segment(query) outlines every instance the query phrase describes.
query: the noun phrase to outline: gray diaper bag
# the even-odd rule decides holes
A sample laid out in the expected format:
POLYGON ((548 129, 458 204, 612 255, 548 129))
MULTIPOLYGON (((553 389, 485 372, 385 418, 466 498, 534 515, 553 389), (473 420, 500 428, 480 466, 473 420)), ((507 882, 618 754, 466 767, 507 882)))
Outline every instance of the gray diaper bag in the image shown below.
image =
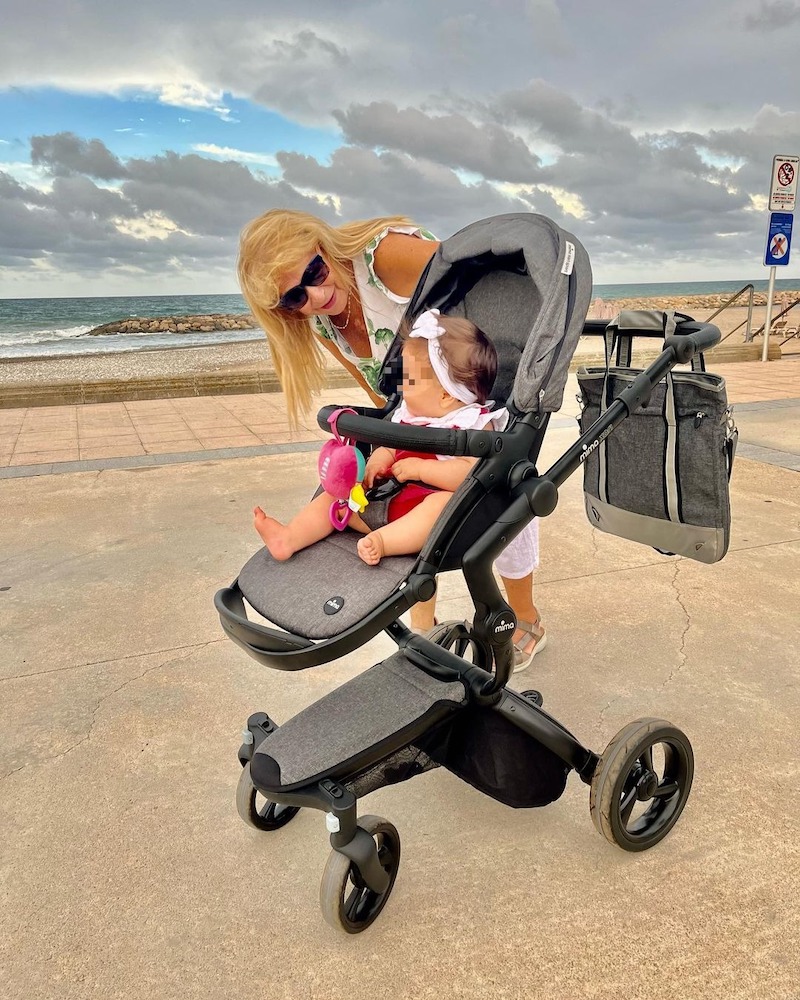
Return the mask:
MULTIPOLYGON (((588 455, 584 464, 584 492, 586 512, 591 524, 603 531, 653 547, 665 554, 677 554, 709 564, 721 560, 728 550, 730 530, 729 482, 737 437, 723 377, 706 371, 703 355, 696 356, 689 371, 673 371, 655 386, 647 404, 626 418, 588 455)), ((621 391, 633 381, 642 369, 630 367, 631 337, 625 338, 626 327, 642 329, 643 312, 627 315, 623 312, 608 328, 605 367, 581 367, 577 373, 582 407, 580 427, 583 434, 621 391), (625 364, 610 365, 615 344, 625 364)), ((674 313, 652 312, 650 322, 668 337, 674 329, 674 313)))

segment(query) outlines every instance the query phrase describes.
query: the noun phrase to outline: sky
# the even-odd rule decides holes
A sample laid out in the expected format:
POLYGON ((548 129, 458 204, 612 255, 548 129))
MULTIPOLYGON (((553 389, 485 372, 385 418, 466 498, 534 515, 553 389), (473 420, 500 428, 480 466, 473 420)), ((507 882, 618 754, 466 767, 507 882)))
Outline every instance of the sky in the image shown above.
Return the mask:
MULTIPOLYGON (((311 211, 332 222, 403 213, 444 239, 471 221, 506 212, 537 212, 553 219, 587 246, 597 284, 662 281, 753 280, 769 275, 763 264, 769 216, 767 204, 773 155, 800 155, 800 0, 614 0, 608 4, 589 0, 225 0, 141 0, 126 6, 100 0, 0 0, 0 297, 235 293, 238 233, 246 221, 276 206, 311 211)), ((791 264, 778 270, 779 278, 800 276, 800 246, 791 264)))

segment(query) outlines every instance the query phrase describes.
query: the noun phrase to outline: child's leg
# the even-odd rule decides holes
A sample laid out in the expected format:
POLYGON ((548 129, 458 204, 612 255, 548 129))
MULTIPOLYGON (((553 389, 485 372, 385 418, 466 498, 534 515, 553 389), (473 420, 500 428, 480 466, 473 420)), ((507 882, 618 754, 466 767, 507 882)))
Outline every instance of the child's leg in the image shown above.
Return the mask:
POLYGON ((322 493, 311 501, 286 525, 269 516, 259 507, 254 508, 254 526, 273 557, 279 561, 285 561, 298 551, 331 534, 334 529, 330 522, 329 511, 333 498, 326 493, 322 493))
POLYGON ((388 556, 417 553, 421 550, 436 520, 453 494, 447 491, 438 491, 429 495, 417 506, 397 520, 369 533, 358 542, 358 554, 368 565, 377 565, 383 556, 388 556))

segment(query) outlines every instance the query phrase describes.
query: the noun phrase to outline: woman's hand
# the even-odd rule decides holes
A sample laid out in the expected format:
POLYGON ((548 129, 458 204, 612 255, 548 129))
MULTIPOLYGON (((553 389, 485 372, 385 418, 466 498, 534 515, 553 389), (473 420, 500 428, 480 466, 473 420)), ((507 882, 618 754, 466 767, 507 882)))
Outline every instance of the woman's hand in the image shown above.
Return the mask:
POLYGON ((388 478, 394 462, 395 456, 395 451, 387 447, 379 447, 373 451, 366 464, 363 483, 364 487, 368 489, 373 486, 375 479, 388 478))

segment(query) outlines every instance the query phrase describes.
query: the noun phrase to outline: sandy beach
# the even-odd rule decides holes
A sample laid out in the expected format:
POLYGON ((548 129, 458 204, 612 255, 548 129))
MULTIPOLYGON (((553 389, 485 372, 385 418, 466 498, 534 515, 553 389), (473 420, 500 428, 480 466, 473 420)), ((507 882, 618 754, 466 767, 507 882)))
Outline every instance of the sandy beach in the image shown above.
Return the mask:
MULTIPOLYGON (((159 382, 164 384, 164 395, 203 394, 205 384, 210 392, 224 391, 226 380, 237 386, 230 391, 247 391, 242 385, 242 379, 251 383, 250 391, 269 391, 278 388, 267 342, 263 340, 203 346, 71 356, 58 356, 0 360, 0 385, 17 397, 16 405, 26 405, 23 393, 26 388, 37 389, 101 384, 109 386, 106 398, 114 398, 124 391, 124 383, 145 384, 144 394, 150 397, 159 395, 159 382), (194 392, 188 380, 197 380, 194 392)), ((688 314, 699 320, 709 319, 725 300, 724 296, 710 295, 677 299, 629 299, 603 303, 595 299, 588 316, 611 316, 621 309, 667 308, 688 314)), ((748 313, 747 305, 736 305, 725 310, 712 321, 720 327, 726 346, 743 345, 748 313)), ((755 293, 751 320, 752 331, 757 331, 765 321, 764 293, 755 293)), ((598 353, 598 338, 583 338, 576 349, 576 359, 598 353)), ((783 355, 800 353, 800 338, 796 337, 781 346, 783 355)), ((330 358, 331 380, 336 383, 345 374, 330 358)), ((787 315, 789 329, 800 322, 799 306, 787 315)), ((783 334, 771 339, 771 349, 785 339, 783 334)), ((787 303, 800 297, 800 290, 787 303)), ((87 398, 63 401, 91 401, 87 398)), ((773 309, 773 316, 781 310, 773 309)))

